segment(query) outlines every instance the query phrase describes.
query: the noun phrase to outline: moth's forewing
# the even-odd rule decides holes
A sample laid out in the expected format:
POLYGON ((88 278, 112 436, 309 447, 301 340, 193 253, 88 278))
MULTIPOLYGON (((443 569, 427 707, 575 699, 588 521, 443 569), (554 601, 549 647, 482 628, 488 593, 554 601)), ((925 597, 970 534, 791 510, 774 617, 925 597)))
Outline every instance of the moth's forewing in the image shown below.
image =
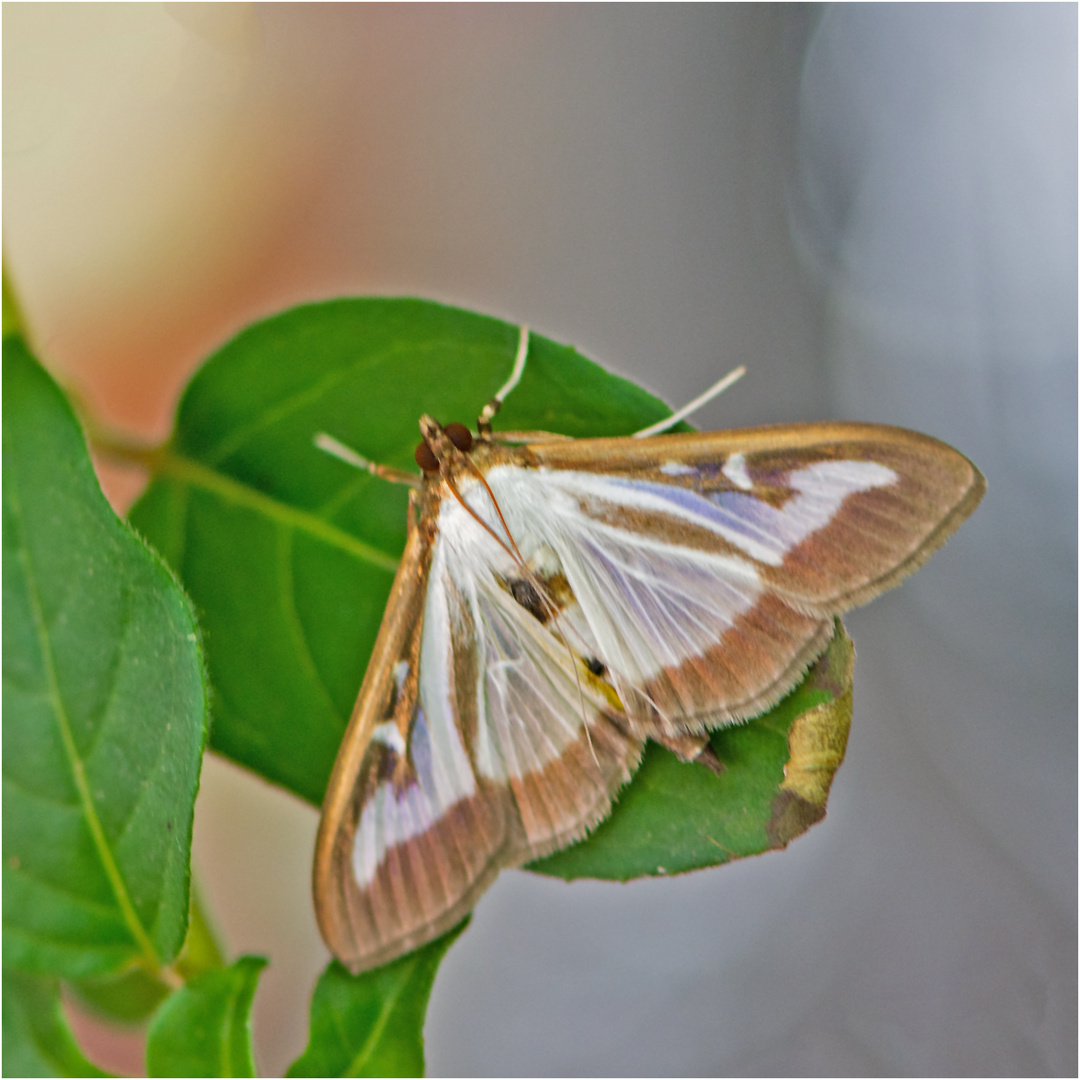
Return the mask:
MULTIPOLYGON (((638 667, 618 689, 627 707, 649 734, 693 731, 760 714, 790 690, 829 640, 832 617, 871 599, 920 566, 975 508, 986 486, 980 472, 956 450, 930 437, 886 426, 834 423, 633 439, 600 439, 529 446, 532 459, 564 489, 577 490, 585 527, 606 527, 609 547, 626 535, 643 551, 654 544, 656 568, 670 584, 685 576, 680 602, 691 616, 694 604, 709 605, 714 640, 692 642, 672 659, 672 631, 660 620, 596 617, 616 651, 633 652, 619 642, 620 637, 663 658, 651 671, 638 667)), ((603 569, 604 557, 592 561, 603 569)))
POLYGON ((801 597, 812 609, 836 613, 866 602, 921 566, 974 510, 986 489, 985 479, 976 467, 954 448, 931 437, 905 429, 879 425, 835 422, 830 423, 768 426, 745 430, 659 436, 641 440, 620 438, 566 441, 529 447, 537 464, 555 470, 582 470, 655 479, 674 486, 685 486, 708 493, 734 489, 723 468, 737 454, 742 460, 740 467, 753 486, 744 491, 769 504, 782 506, 794 493, 789 479, 793 473, 817 462, 846 460, 878 463, 896 472, 896 483, 849 493, 828 522, 785 553, 782 565, 770 573, 770 579, 789 595, 801 597), (693 470, 681 476, 663 470, 672 464, 693 470))
MULTIPOLYGON (((534 547, 528 528, 514 528, 504 551, 490 541, 470 510, 489 515, 496 509, 488 490, 466 471, 456 479, 465 500, 445 499, 439 525, 444 543, 432 574, 429 614, 446 609, 448 649, 452 656, 446 679, 454 683, 453 706, 478 778, 509 792, 521 830, 519 839, 504 855, 509 866, 542 856, 579 838, 608 813, 613 796, 638 763, 644 742, 629 731, 618 699, 607 680, 590 669, 576 639, 568 636, 555 614, 557 593, 546 589, 542 573, 528 574, 521 562, 534 547)), ((481 446, 472 461, 478 472, 489 473, 493 460, 522 473, 523 452, 481 446)), ((489 524, 501 528, 497 513, 489 524)))

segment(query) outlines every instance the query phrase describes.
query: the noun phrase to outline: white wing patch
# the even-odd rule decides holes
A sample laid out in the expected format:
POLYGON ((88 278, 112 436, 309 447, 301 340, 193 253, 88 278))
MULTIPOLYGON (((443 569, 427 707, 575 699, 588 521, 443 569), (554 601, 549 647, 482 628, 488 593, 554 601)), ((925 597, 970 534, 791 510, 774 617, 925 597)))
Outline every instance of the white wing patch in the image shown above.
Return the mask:
POLYGON ((456 730, 434 727, 422 706, 417 711, 410 734, 409 749, 417 780, 398 789, 390 780, 381 781, 365 803, 356 828, 353 851, 353 869, 358 883, 362 888, 372 882, 379 866, 390 849, 425 832, 452 806, 475 791, 475 781, 456 730))
POLYGON ((665 475, 676 477, 681 476, 692 475, 696 472, 692 467, 677 461, 665 462, 658 470, 665 475))
MULTIPOLYGON (((486 475, 522 557, 531 562, 536 552, 553 552, 577 602, 558 623, 573 647, 584 654, 591 650, 611 671, 620 696, 631 687, 714 646, 739 617, 754 607, 763 589, 758 570, 749 559, 688 548, 598 521, 581 508, 589 495, 628 509, 672 513, 671 507, 648 489, 640 496, 621 479, 581 473, 552 473, 497 467, 486 475), (589 482, 579 486, 574 482, 580 477, 589 482)), ((481 516, 493 516, 489 500, 470 491, 467 498, 481 516)), ((700 522, 712 526, 711 521, 699 514, 700 522)), ((513 573, 510 561, 502 573, 513 573)))
MULTIPOLYGON (((607 703, 584 685, 575 669, 576 659, 567 641, 554 634, 512 598, 499 582, 520 576, 520 567, 456 501, 447 499, 439 511, 439 549, 432 563, 432 575, 445 574, 446 588, 456 590, 458 600, 467 611, 469 625, 456 625, 451 613, 450 632, 459 648, 478 649, 477 684, 473 690, 478 728, 471 746, 478 775, 500 782, 538 772, 562 755, 566 748, 581 737, 583 724, 607 703)), ((536 571, 548 577, 562 570, 556 552, 530 535, 511 528, 515 542, 536 571)), ((468 689, 458 686, 458 698, 468 689)))
POLYGON ((741 453, 737 452, 729 456, 722 469, 723 475, 737 487, 746 491, 752 490, 753 483, 746 469, 745 456, 741 453))
POLYGON ((380 743, 400 755, 404 754, 406 749, 405 742, 396 724, 392 721, 386 721, 374 727, 371 737, 372 741, 380 743))
MULTIPOLYGON (((390 849, 428 831, 453 805, 476 794, 476 781, 456 723, 448 692, 453 683, 446 677, 450 654, 449 617, 444 583, 433 574, 428 587, 421 649, 426 661, 420 667, 420 699, 409 734, 408 751, 415 773, 415 781, 397 787, 391 779, 381 780, 365 803, 355 830, 353 850, 353 869, 360 888, 369 885, 390 849)), ((395 724, 386 721, 375 728, 371 738, 395 754, 405 750, 395 724)), ((400 687, 407 669, 399 664, 394 676, 400 687)))
POLYGON ((477 769, 490 779, 502 781, 540 771, 560 756, 569 745, 580 737, 585 708, 591 716, 596 704, 588 699, 575 676, 572 656, 567 647, 501 590, 484 590, 479 600, 485 661, 483 679, 482 710, 475 749, 477 769))
POLYGON ((756 568, 749 561, 669 545, 582 518, 566 520, 568 542, 563 550, 565 573, 600 650, 600 658, 627 681, 643 682, 665 667, 675 666, 713 646, 738 617, 753 608, 762 590, 756 568))
MULTIPOLYGON (((711 530, 755 560, 769 566, 779 566, 793 548, 833 520, 846 496, 897 482, 897 473, 880 463, 861 461, 822 461, 790 472, 785 479, 796 494, 779 507, 742 491, 720 491, 705 496, 689 488, 650 481, 571 471, 538 471, 531 475, 525 470, 503 467, 491 470, 488 478, 506 516, 505 496, 510 499, 529 484, 543 491, 540 498, 526 498, 542 516, 568 512, 582 516, 581 503, 589 498, 622 506, 637 513, 670 515, 697 526, 711 530), (558 492, 563 498, 549 502, 558 492)), ((543 520, 526 528, 544 528, 543 520)))

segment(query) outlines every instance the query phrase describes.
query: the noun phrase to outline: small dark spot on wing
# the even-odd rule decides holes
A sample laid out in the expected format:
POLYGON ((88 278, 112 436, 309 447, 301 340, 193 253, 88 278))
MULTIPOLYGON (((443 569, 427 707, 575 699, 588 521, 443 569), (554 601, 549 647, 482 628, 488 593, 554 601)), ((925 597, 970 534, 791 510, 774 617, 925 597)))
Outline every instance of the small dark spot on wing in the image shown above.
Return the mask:
POLYGON ((532 581, 525 578, 511 580, 507 582, 507 587, 514 600, 533 615, 542 624, 547 622, 550 616, 550 604, 545 599, 532 581))
POLYGON ((388 747, 381 744, 369 748, 369 753, 375 753, 375 764, 372 771, 378 782, 382 783, 393 780, 398 766, 397 754, 388 747))
POLYGON ((399 692, 396 682, 391 684, 385 707, 383 713, 383 719, 388 720, 392 719, 397 707, 399 692))

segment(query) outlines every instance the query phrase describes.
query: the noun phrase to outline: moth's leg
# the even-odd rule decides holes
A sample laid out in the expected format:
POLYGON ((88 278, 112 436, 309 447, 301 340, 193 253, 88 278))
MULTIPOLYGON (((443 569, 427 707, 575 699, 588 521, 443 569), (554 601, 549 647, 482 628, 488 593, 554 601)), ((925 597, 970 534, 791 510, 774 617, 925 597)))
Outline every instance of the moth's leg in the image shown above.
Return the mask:
POLYGON ((524 370, 525 362, 527 357, 529 341, 529 331, 527 326, 521 326, 519 334, 519 339, 513 367, 510 377, 483 409, 478 419, 477 425, 479 434, 486 437, 491 435, 491 421, 499 410, 505 398, 518 383, 524 370))
POLYGON ((326 433, 320 432, 314 438, 314 444, 323 451, 355 467, 389 482, 402 484, 415 488, 422 487, 422 479, 413 472, 375 463, 364 457, 326 433))
POLYGON ((657 741, 684 762, 701 764, 719 776, 725 771, 725 766, 713 749, 707 733, 697 735, 663 736, 651 736, 657 741))

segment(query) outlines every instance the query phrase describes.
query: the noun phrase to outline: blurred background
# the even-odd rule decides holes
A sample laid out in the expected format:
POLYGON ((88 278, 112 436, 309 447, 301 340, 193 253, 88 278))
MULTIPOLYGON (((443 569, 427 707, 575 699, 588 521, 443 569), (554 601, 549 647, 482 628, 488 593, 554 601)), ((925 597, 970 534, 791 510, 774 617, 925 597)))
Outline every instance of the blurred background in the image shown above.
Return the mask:
MULTIPOLYGON (((4 252, 38 352, 101 418, 141 436, 164 438, 179 391, 202 357, 252 320, 305 300, 368 293, 429 296, 528 324, 681 404, 737 363, 750 375, 696 419, 702 428, 841 417, 914 426, 954 444, 980 465, 990 485, 983 507, 917 578, 847 621, 858 648, 855 723, 825 821, 783 852, 672 880, 568 885, 515 871, 502 875, 441 967, 427 1020, 430 1074, 1075 1074, 1077 1067, 1077 8, 1073 5, 679 5, 7 4, 3 6, 4 252)), ((270 956, 254 1008, 257 1052, 263 1073, 280 1073, 305 1045, 308 995, 327 957, 314 926, 308 887, 316 812, 233 767, 208 758, 197 810, 195 863, 230 950, 270 956)), ((130 1039, 97 1044, 115 1068, 139 1068, 130 1039)), ((121 505, 138 491, 138 478, 107 473, 106 490, 121 505)))

